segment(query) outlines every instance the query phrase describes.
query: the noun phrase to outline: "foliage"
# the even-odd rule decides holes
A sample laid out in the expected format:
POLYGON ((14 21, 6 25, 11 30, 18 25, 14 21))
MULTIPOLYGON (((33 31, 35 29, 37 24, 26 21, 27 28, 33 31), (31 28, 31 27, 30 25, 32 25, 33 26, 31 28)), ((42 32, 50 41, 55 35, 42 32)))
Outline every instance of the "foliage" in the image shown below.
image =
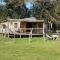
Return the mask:
POLYGON ((47 22, 52 20, 53 18, 60 21, 60 1, 59 0, 53 1, 55 0, 50 1, 52 0, 36 0, 33 4, 33 8, 29 10, 30 9, 27 9, 25 5, 24 0, 5 0, 6 4, 4 7, 3 6, 1 10, 0 8, 0 14, 1 12, 0 17, 0 21, 2 19, 3 20, 7 18, 7 17, 14 18, 24 18, 33 16, 37 18, 38 19, 43 19, 47 22))
POLYGON ((5 6, 0 6, 0 22, 6 21, 7 14, 5 6))
POLYGON ((48 1, 39 0, 41 1, 38 0, 36 2, 35 0, 34 6, 33 10, 34 8, 34 16, 39 19, 50 20, 51 20, 51 15, 50 12, 51 14, 54 10, 54 6, 52 2, 51 4, 51 2, 47 0, 48 1))
POLYGON ((43 19, 47 22, 52 20, 53 22, 53 20, 60 21, 60 15, 59 17, 60 13, 60 8, 59 10, 60 5, 60 1, 58 0, 51 0, 53 1, 49 0, 37 0, 34 2, 33 13, 34 11, 34 16, 38 19, 43 19))
POLYGON ((7 5, 6 3, 7 13, 10 18, 22 18, 29 17, 30 13, 30 12, 26 7, 25 2, 24 4, 24 0, 20 1, 21 0, 11 0, 13 1, 9 0, 6 0, 7 5))

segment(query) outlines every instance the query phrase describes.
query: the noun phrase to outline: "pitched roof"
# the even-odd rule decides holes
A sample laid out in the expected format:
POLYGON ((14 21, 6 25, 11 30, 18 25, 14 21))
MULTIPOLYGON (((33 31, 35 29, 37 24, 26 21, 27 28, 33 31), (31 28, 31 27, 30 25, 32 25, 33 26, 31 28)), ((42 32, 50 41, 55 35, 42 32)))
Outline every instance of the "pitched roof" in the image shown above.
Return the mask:
POLYGON ((31 22, 44 22, 44 20, 38 20, 34 17, 30 17, 30 18, 18 19, 12 19, 8 18, 7 20, 10 21, 20 21, 31 22))

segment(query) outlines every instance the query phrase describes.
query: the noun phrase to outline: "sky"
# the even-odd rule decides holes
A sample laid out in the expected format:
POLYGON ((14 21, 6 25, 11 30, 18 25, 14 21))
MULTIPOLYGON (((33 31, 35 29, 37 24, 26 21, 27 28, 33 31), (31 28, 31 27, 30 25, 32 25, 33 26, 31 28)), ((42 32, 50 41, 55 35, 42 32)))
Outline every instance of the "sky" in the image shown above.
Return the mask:
MULTIPOLYGON (((28 9, 31 9, 33 5, 32 5, 31 1, 33 0, 25 0, 26 6, 28 9)), ((7 4, 3 1, 5 0, 0 0, 0 5, 4 5, 7 4)))
POLYGON ((5 4, 4 0, 0 0, 0 5, 5 5, 6 3, 5 4))
POLYGON ((26 8, 31 9, 32 9, 33 5, 31 2, 27 2, 26 4, 26 8))
MULTIPOLYGON (((28 4, 25 6, 29 7, 29 10, 32 6, 32 4, 28 2, 32 2, 37 0, 23 0, 28 4)), ((0 5, 4 5, 7 4, 3 1, 5 0, 0 0, 0 5)))

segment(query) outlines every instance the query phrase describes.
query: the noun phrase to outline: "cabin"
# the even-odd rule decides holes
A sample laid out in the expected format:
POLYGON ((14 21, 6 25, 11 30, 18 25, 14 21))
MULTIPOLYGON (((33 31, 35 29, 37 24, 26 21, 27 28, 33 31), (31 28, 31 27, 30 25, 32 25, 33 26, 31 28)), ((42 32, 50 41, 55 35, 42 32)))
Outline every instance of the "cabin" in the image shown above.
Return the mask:
POLYGON ((45 30, 47 26, 46 25, 44 22, 44 20, 37 20, 36 18, 32 17, 31 18, 17 19, 11 19, 9 18, 7 19, 8 21, 0 24, 0 33, 11 34, 25 35, 31 34, 32 35, 44 35, 45 30))

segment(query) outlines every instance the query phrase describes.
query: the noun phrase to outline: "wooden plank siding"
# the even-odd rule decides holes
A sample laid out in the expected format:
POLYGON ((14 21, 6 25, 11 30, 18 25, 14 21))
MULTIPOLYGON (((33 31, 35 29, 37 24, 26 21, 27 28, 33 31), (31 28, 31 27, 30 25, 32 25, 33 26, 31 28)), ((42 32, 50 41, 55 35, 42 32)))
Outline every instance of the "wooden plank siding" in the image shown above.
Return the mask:
POLYGON ((20 29, 21 27, 20 32, 22 33, 27 32, 25 31, 27 30, 22 28, 26 28, 26 22, 20 22, 20 29))

